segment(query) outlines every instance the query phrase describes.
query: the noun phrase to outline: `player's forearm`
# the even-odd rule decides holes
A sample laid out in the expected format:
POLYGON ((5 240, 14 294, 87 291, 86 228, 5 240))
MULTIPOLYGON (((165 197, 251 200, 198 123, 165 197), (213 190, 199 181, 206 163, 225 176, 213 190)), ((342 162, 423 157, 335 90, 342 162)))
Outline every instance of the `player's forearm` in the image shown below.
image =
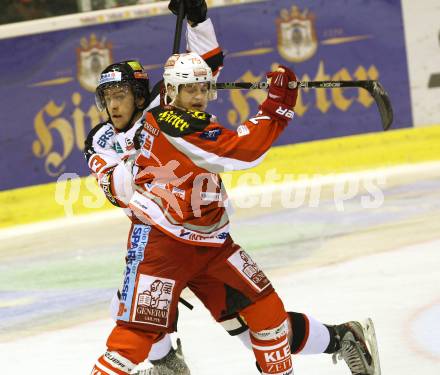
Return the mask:
POLYGON ((188 27, 186 35, 187 43, 187 50, 199 54, 208 64, 212 70, 214 75, 220 70, 223 65, 223 53, 217 40, 213 24, 209 18, 208 19, 194 27, 188 27))

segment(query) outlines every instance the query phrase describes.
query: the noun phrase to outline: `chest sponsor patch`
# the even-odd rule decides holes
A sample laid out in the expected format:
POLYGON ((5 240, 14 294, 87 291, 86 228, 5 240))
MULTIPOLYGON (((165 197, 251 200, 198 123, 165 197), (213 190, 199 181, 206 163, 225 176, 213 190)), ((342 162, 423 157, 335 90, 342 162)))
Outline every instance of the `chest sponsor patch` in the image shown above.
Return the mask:
POLYGON ((182 137, 195 132, 202 131, 210 124, 211 115, 205 112, 199 111, 186 111, 173 107, 162 107, 158 106, 150 110, 156 121, 161 131, 173 137, 182 137))
POLYGON ((235 269, 250 286, 257 291, 260 292, 270 285, 270 281, 263 272, 247 253, 243 249, 239 249, 227 259, 228 263, 235 269))
POLYGON ((142 155, 149 159, 151 156, 153 146, 155 139, 155 137, 151 134, 147 132, 144 132, 142 135, 143 141, 143 145, 141 151, 142 155))
POLYGON ((175 281, 171 279, 156 277, 148 275, 140 274, 137 287, 137 292, 135 298, 135 303, 132 314, 132 321, 134 322, 150 324, 158 326, 168 327, 169 315, 175 281))
POLYGON ((105 148, 107 147, 107 144, 109 140, 113 137, 115 133, 114 132, 111 128, 109 128, 104 131, 106 132, 102 132, 97 140, 97 143, 100 147, 105 148))
POLYGON ((144 129, 150 133, 152 135, 157 137, 159 134, 159 129, 150 124, 151 123, 145 122, 144 125, 144 129))

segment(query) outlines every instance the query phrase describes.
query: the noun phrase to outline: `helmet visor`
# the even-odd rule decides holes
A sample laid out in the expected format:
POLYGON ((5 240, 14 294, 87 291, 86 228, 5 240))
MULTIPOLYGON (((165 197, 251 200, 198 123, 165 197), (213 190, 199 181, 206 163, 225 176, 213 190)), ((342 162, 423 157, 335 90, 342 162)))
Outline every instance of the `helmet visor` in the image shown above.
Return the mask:
POLYGON ((103 111, 110 105, 112 101, 118 101, 119 103, 123 101, 130 92, 130 87, 128 84, 119 82, 121 83, 110 83, 99 86, 96 91, 95 96, 95 100, 97 108, 101 111, 103 111))

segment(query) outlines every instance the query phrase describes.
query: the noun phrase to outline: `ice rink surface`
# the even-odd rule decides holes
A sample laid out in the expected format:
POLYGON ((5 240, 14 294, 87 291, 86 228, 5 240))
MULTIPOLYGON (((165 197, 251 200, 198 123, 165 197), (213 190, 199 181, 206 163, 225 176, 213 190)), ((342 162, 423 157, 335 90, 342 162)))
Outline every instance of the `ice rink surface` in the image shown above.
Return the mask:
MULTIPOLYGON (((383 375, 440 374, 440 164, 430 163, 397 171, 386 175, 383 183, 384 201, 378 208, 364 208, 360 205, 362 192, 344 202, 342 211, 338 208, 329 189, 324 192, 317 208, 305 203, 296 209, 283 207, 276 196, 271 207, 237 211, 233 218, 232 232, 236 241, 249 251, 271 279, 288 310, 308 313, 324 323, 336 323, 371 316, 376 325, 383 375)), ((1 374, 66 375, 89 374, 93 362, 105 349, 105 340, 113 325, 108 312, 108 302, 121 280, 126 233, 128 228, 127 220, 116 212, 83 218, 8 230, 0 231, 0 344, 1 374)), ((252 353, 215 323, 199 302, 188 293, 187 297, 195 306, 193 312, 180 306, 179 331, 185 354, 193 375, 257 374, 252 353)), ((294 356, 295 375, 350 374, 344 363, 333 366, 330 356, 324 354, 316 356, 294 356)))

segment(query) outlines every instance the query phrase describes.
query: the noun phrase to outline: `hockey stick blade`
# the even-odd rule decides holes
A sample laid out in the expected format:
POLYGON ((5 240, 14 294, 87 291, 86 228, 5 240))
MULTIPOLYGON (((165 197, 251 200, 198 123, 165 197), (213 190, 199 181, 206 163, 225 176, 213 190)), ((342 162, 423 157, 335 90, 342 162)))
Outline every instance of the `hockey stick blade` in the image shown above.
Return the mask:
POLYGON ((374 99, 378 108, 381 119, 384 132, 390 128, 393 121, 393 111, 392 107, 391 102, 388 95, 381 84, 377 81, 369 81, 366 88, 374 99))
MULTIPOLYGON (((388 130, 391 126, 393 119, 393 111, 390 99, 383 87, 378 81, 368 80, 362 81, 295 81, 289 82, 289 87, 292 88, 334 88, 359 87, 368 91, 375 101, 381 118, 382 126, 384 131, 388 130)), ((218 83, 214 85, 215 89, 266 89, 270 86, 268 82, 228 82, 226 83, 218 83)))

